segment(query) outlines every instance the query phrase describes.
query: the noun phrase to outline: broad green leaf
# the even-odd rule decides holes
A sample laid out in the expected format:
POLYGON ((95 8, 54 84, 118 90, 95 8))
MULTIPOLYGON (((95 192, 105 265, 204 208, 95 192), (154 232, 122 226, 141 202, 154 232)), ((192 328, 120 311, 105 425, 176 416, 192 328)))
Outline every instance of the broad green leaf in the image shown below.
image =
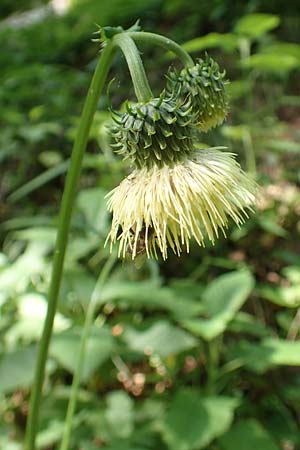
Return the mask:
POLYGON ((204 36, 193 39, 183 44, 182 46, 186 51, 191 52, 201 51, 210 48, 218 47, 223 49, 227 51, 232 51, 238 47, 238 41, 237 37, 233 34, 228 33, 224 33, 224 34, 212 32, 204 36))
POLYGON ((79 209, 84 215, 85 219, 87 223, 90 227, 98 232, 104 232, 107 222, 108 214, 106 206, 105 196, 106 192, 101 188, 97 187, 83 190, 79 193, 77 200, 77 205, 79 209))
POLYGON ((241 421, 235 425, 224 435, 219 439, 219 443, 222 450, 251 450, 255 449, 260 450, 280 450, 280 448, 275 442, 269 433, 262 426, 259 422, 254 419, 250 419, 241 421))
POLYGON ((115 437, 120 438, 128 438, 132 434, 134 427, 134 402, 125 391, 115 391, 108 394, 106 398, 107 404, 107 408, 105 414, 106 419, 110 434, 115 437))
POLYGON ((225 331, 227 325, 246 301, 254 286, 254 280, 251 274, 246 271, 238 271, 223 275, 211 282, 203 294, 203 306, 208 319, 196 318, 181 321, 182 324, 190 331, 198 335, 207 340, 211 340, 225 331))
POLYGON ((273 44, 269 45, 261 50, 264 54, 265 53, 277 54, 280 59, 282 55, 291 55, 298 59, 300 62, 300 46, 299 44, 284 42, 276 42, 273 44))
POLYGON ((96 281, 95 277, 84 269, 82 266, 78 265, 75 268, 67 269, 64 274, 63 278, 62 287, 60 291, 60 296, 63 300, 61 307, 64 307, 68 302, 68 297, 71 297, 72 301, 76 303, 78 302, 86 308, 91 298, 92 293, 95 287, 96 281))
MULTIPOLYGON (((85 354, 85 361, 82 376, 82 380, 87 380, 94 371, 109 358, 114 348, 114 341, 109 330, 106 328, 98 328, 94 327, 88 339, 87 348, 85 354)), ((68 330, 54 336, 50 348, 50 355, 64 368, 72 373, 75 371, 77 364, 82 329, 77 328, 68 330)))
POLYGON ((0 357, 0 393, 5 393, 10 392, 16 389, 29 387, 33 381, 35 361, 36 361, 36 348, 34 347, 25 348, 19 349, 13 352, 7 353, 0 357))
POLYGON ((145 331, 140 331, 132 329, 125 329, 123 336, 124 341, 125 341, 130 349, 143 353, 152 354, 158 354, 162 357, 165 357, 179 353, 197 346, 197 339, 196 339, 188 333, 173 325, 166 321, 158 321, 145 331))
POLYGON ((203 309, 199 301, 197 301, 185 296, 181 293, 177 293, 176 288, 171 289, 166 287, 162 287, 154 280, 149 280, 145 281, 139 281, 134 283, 130 282, 120 282, 108 283, 104 286, 101 297, 101 303, 104 304, 108 302, 116 302, 119 307, 138 309, 144 307, 150 310, 166 310, 173 314, 176 317, 190 317, 195 315, 203 309))
POLYGON ((276 366, 300 366, 300 341, 291 341, 279 339, 272 339, 268 338, 259 343, 252 343, 245 341, 241 341, 232 351, 231 357, 238 358, 243 366, 244 365, 251 370, 258 373, 262 373, 276 366))
POLYGON ((278 16, 270 14, 257 13, 255 14, 250 14, 243 17, 238 20, 235 26, 234 31, 238 34, 247 36, 251 38, 257 38, 269 31, 277 27, 280 23, 280 19, 278 16))
POLYGON ((200 392, 186 389, 178 392, 173 399, 164 421, 161 426, 161 430, 164 441, 167 443, 170 450, 198 450, 207 447, 212 440, 221 435, 229 429, 233 419, 234 410, 237 406, 237 400, 225 397, 203 397, 200 392))
POLYGON ((300 63, 297 57, 290 55, 282 55, 278 56, 276 53, 272 54, 270 53, 266 54, 258 53, 253 55, 246 59, 241 63, 243 67, 251 69, 257 69, 258 71, 267 72, 278 74, 286 73, 296 68, 300 68, 300 63))

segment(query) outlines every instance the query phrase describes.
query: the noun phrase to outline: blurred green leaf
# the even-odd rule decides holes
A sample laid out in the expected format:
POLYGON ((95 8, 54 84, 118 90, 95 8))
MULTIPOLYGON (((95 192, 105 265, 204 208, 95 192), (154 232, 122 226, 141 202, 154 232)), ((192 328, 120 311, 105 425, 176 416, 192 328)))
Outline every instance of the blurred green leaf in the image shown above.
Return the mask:
POLYGON ((270 336, 271 328, 267 327, 266 325, 250 314, 242 311, 239 311, 230 323, 228 324, 227 329, 230 333, 231 332, 242 334, 248 334, 253 336, 262 337, 270 336))
POLYGON ((300 143, 285 139, 268 139, 266 143, 269 149, 282 153, 288 153, 286 152, 293 153, 300 153, 300 143))
POLYGON ((280 450, 280 448, 275 442, 271 436, 262 426, 259 422, 254 419, 247 419, 239 422, 235 425, 224 435, 219 439, 219 443, 221 447, 221 450, 251 450, 255 449, 260 450, 280 450))
POLYGON ((165 420, 161 425, 162 435, 170 450, 189 450, 207 448, 207 446, 212 440, 221 435, 229 428, 233 419, 234 410, 239 403, 234 399, 225 397, 203 397, 199 391, 188 389, 177 392, 171 403, 170 407, 166 415, 165 420))
MULTIPOLYGON (((6 343, 8 344, 10 348, 15 347, 18 341, 20 340, 24 343, 29 344, 34 340, 38 340, 41 334, 46 315, 47 305, 47 301, 45 297, 40 294, 34 293, 26 293, 18 298, 17 302, 18 310, 18 320, 10 328, 7 332, 5 338, 6 343)), ((53 328, 54 332, 62 331, 64 329, 70 326, 70 321, 58 313, 56 313, 53 328)))
POLYGON ((288 233, 283 227, 276 223, 276 217, 273 218, 266 215, 259 217, 258 218, 258 222, 259 224, 264 230, 273 235, 281 237, 287 237, 288 233))
POLYGON ((278 26, 280 22, 279 16, 274 15, 270 14, 257 13, 251 14, 244 16, 238 20, 234 28, 234 30, 237 34, 244 35, 251 38, 258 38, 262 35, 278 26))
POLYGON ((238 41, 237 37, 233 34, 227 33, 224 34, 213 32, 204 36, 193 39, 183 44, 182 47, 188 52, 196 52, 201 51, 205 49, 217 47, 225 50, 230 52, 234 50, 238 47, 238 41))
POLYGON ((5 393, 13 391, 13 390, 30 386, 33 380, 36 357, 36 347, 29 347, 16 350, 12 352, 8 352, 0 357, 0 392, 5 393))
MULTIPOLYGON (((47 243, 46 237, 44 241, 30 242, 27 246, 23 254, 22 254, 10 265, 3 270, 0 274, 0 292, 6 295, 13 295, 13 294, 25 291, 35 277, 45 273, 47 265, 45 258, 46 255, 52 245, 52 236, 48 236, 46 229, 44 231, 44 235, 49 237, 49 241, 47 243)), ((25 239, 25 232, 18 236, 25 239)))
POLYGON ((290 55, 279 55, 275 53, 273 54, 270 53, 266 54, 261 53, 257 53, 244 60, 241 63, 242 66, 249 69, 255 69, 264 72, 268 72, 277 74, 286 73, 296 68, 300 68, 300 63, 297 57, 290 55))
MULTIPOLYGON (((123 307, 137 309, 144 307, 150 310, 167 310, 176 318, 189 317, 194 316, 204 309, 199 301, 194 300, 184 295, 180 290, 175 287, 172 289, 160 286, 157 280, 145 280, 147 281, 125 282, 121 282, 107 283, 102 292, 101 301, 102 305, 108 302, 115 302, 119 307, 123 307)), ((199 289, 199 285, 195 283, 195 290, 199 289)))
POLYGON ((58 441, 62 437, 64 428, 64 424, 63 420, 59 420, 55 418, 53 418, 53 419, 49 421, 46 428, 39 432, 37 436, 37 447, 39 448, 43 448, 48 447, 52 445, 58 441))
MULTIPOLYGON (((82 376, 82 380, 87 380, 95 370, 109 358, 114 348, 114 340, 108 328, 100 328, 94 327, 88 339, 82 376)), ((74 328, 69 330, 68 330, 54 336, 50 348, 50 355, 64 368, 73 374, 77 365, 82 330, 78 328, 74 328)))
POLYGON ((134 427, 134 406, 133 401, 126 392, 122 391, 115 391, 108 394, 106 398, 107 404, 107 408, 105 412, 106 421, 109 428, 112 436, 120 438, 128 438, 132 434, 134 427))
POLYGON ((275 304, 285 307, 290 308, 296 308, 300 306, 300 285, 292 286, 281 286, 263 285, 259 288, 259 292, 262 297, 270 301, 275 304))
POLYGON ((289 341, 281 339, 273 339, 267 338, 258 343, 253 343, 245 341, 241 341, 238 345, 233 348, 232 353, 233 357, 240 359, 241 363, 251 370, 258 373, 262 373, 276 366, 300 366, 300 341, 289 341))
POLYGON ((86 220, 90 227, 98 232, 103 232, 105 228, 107 222, 108 214, 106 206, 105 196, 106 192, 101 188, 97 187, 83 190, 79 193, 77 200, 77 205, 80 211, 83 213, 86 220))
POLYGON ((300 46, 299 44, 284 42, 276 42, 274 43, 262 48, 261 52, 268 54, 268 53, 273 54, 277 54, 279 58, 283 55, 290 55, 296 58, 300 61, 300 46))
POLYGON ((197 346, 197 339, 192 336, 188 333, 173 325, 166 321, 157 321, 157 322, 145 331, 140 331, 128 328, 124 330, 123 338, 130 349, 143 353, 152 354, 152 353, 157 354, 164 358, 170 355, 174 355, 197 346))
POLYGON ((234 80, 236 81, 232 81, 227 85, 226 86, 226 90, 228 93, 229 97, 231 101, 234 101, 246 95, 250 95, 251 90, 252 88, 252 84, 250 80, 234 80))
POLYGON ((227 325, 232 319, 247 299, 251 292, 254 286, 254 280, 251 274, 246 271, 237 271, 228 274, 222 275, 211 283, 206 289, 203 294, 203 304, 207 319, 202 318, 183 320, 182 323, 188 330, 209 341, 225 331, 227 325))

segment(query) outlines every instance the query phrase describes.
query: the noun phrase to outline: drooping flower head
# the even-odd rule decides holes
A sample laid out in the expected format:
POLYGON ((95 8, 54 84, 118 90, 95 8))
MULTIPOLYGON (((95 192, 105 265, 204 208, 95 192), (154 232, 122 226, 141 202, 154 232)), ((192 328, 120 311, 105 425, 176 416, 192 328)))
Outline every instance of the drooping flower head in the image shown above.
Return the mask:
POLYGON ((167 259, 169 247, 178 257, 183 251, 189 251, 191 239, 195 239, 200 246, 204 246, 206 239, 214 243, 221 233, 225 235, 230 218, 238 225, 242 224, 255 203, 255 183, 243 172, 231 153, 224 152, 220 148, 196 149, 199 130, 206 131, 223 121, 229 108, 224 86, 224 75, 213 60, 207 58, 177 73, 171 74, 167 91, 169 95, 163 94, 158 98, 136 103, 128 103, 124 113, 114 113, 115 126, 113 130, 116 152, 131 162, 134 171, 108 194, 108 208, 112 215, 112 226, 106 241, 113 245, 119 242, 119 256, 124 258, 127 254, 133 259, 143 253, 151 257, 167 259))
POLYGON ((167 165, 160 166, 154 165, 150 168, 136 169, 115 188, 108 196, 108 209, 113 213, 111 230, 108 237, 112 245, 119 241, 119 256, 124 257, 129 253, 133 260, 141 251, 145 251, 148 257, 157 257, 159 252, 165 260, 168 255, 168 247, 179 256, 183 250, 189 251, 190 241, 193 237, 199 245, 205 245, 206 236, 213 244, 220 232, 224 235, 230 218, 238 225, 242 224, 255 201, 255 185, 246 175, 235 160, 233 154, 213 148, 203 150, 194 151, 193 157, 186 159, 171 166, 167 165))
POLYGON ((194 117, 192 113, 190 101, 183 101, 177 97, 171 96, 167 98, 164 92, 160 97, 151 99, 148 103, 126 103, 126 112, 122 113, 115 112, 113 116, 115 123, 112 133, 115 142, 114 146, 118 154, 122 155, 124 159, 129 159, 135 167, 139 168, 146 167, 150 168, 154 165, 161 166, 165 164, 173 164, 181 160, 190 153, 193 146, 193 137, 194 131, 192 126, 194 122, 194 117))
POLYGON ((168 73, 168 85, 167 89, 172 92, 177 89, 183 97, 189 95, 191 98, 191 102, 196 119, 196 123, 200 130, 205 132, 221 124, 224 120, 228 112, 229 105, 225 87, 226 83, 225 76, 225 71, 221 71, 217 62, 207 55, 204 60, 199 59, 195 65, 191 67, 186 67, 179 72, 173 70, 168 73))

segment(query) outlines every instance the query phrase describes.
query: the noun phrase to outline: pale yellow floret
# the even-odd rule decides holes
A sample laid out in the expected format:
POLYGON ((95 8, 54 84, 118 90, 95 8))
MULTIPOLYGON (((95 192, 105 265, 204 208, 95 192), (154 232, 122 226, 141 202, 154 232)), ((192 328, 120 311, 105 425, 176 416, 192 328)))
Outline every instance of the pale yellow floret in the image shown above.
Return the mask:
POLYGON ((184 248, 188 253, 190 240, 194 238, 200 246, 204 246, 206 236, 213 244, 219 236, 219 230, 224 235, 230 218, 238 225, 244 222, 248 212, 255 203, 255 183, 243 172, 231 153, 223 152, 216 149, 197 150, 193 158, 176 164, 172 167, 168 166, 136 169, 113 190, 108 195, 108 209, 113 213, 112 226, 107 239, 111 241, 111 246, 119 240, 119 256, 125 257, 128 252, 133 259, 138 255, 142 244, 148 257, 157 257, 158 248, 164 260, 167 258, 168 246, 175 254, 180 255, 184 248))

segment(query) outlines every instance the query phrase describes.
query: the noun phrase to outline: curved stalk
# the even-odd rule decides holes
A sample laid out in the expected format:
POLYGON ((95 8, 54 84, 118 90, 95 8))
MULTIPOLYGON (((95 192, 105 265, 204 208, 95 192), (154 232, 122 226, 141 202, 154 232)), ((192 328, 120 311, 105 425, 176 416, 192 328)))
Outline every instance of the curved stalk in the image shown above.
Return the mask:
POLYGON ((113 42, 108 42, 102 53, 95 71, 85 102, 72 152, 71 160, 60 208, 57 238, 54 252, 53 267, 48 296, 48 307, 38 352, 33 385, 30 401, 25 440, 25 450, 35 450, 36 437, 39 421, 39 412, 45 368, 56 309, 60 285, 70 224, 71 216, 84 155, 92 122, 97 106, 98 100, 103 88, 114 54, 114 47, 113 42))
POLYGON ((175 42, 164 36, 149 32, 145 32, 139 31, 141 32, 128 32, 127 34, 135 41, 141 42, 145 42, 151 44, 160 46, 174 53, 179 58, 183 65, 187 67, 194 66, 194 62, 192 58, 180 45, 175 42))
POLYGON ((82 334, 80 344, 78 359, 76 368, 73 379, 66 417, 62 441, 61 443, 60 450, 68 450, 72 430, 73 420, 76 408, 77 399, 81 378, 82 372, 84 365, 84 361, 87 344, 97 305, 101 296, 101 291, 107 279, 116 259, 116 255, 112 255, 107 261, 104 266, 97 281, 90 300, 87 310, 82 334))
POLYGON ((114 40, 115 44, 121 49, 125 57, 130 73, 133 83, 135 91, 136 96, 139 102, 148 102, 153 96, 146 74, 144 68, 139 52, 133 40, 129 35, 130 33, 125 32, 115 35, 114 40))

